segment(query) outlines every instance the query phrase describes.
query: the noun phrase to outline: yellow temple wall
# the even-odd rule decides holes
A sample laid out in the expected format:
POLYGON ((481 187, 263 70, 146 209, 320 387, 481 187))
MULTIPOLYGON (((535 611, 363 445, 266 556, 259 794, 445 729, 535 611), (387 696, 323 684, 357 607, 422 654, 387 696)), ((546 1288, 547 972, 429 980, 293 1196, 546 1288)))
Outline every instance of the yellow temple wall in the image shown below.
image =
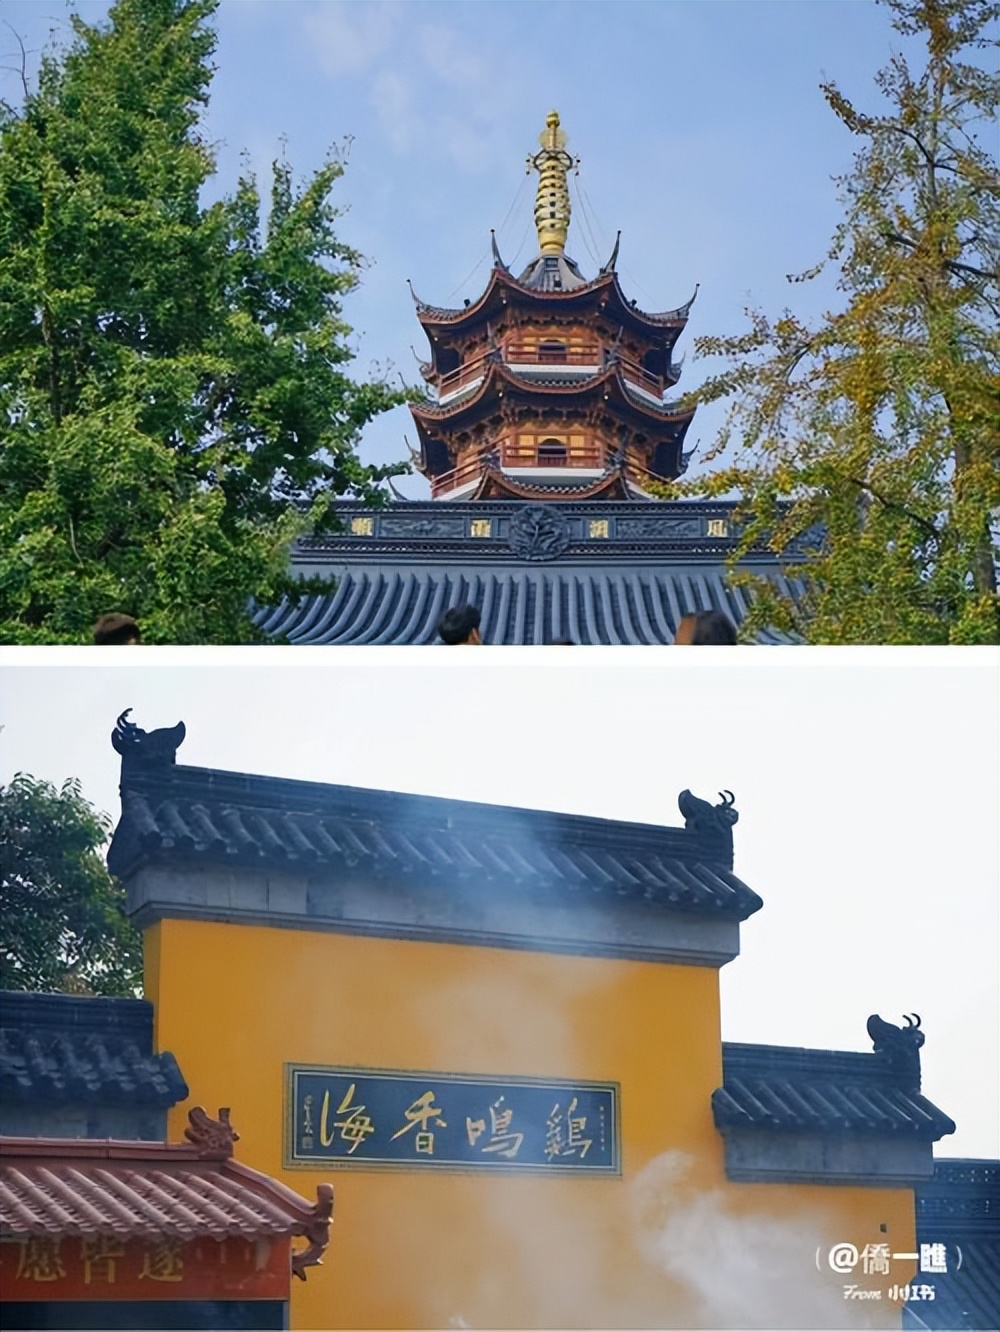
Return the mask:
POLYGON ((613 1327, 899 1327, 898 1307, 845 1304, 840 1280, 816 1269, 816 1246, 881 1239, 911 1250, 915 1239, 911 1190, 728 1183, 723 1169, 723 1144, 713 1125, 709 1097, 722 1080, 718 975, 712 968, 613 960, 167 918, 146 931, 146 994, 155 1006, 157 1048, 175 1054, 191 1090, 190 1100, 172 1110, 170 1138, 180 1139, 190 1105, 229 1106, 240 1139, 235 1156, 313 1199, 316 1184, 329 1179, 335 1187, 335 1226, 324 1263, 293 1289, 292 1328, 613 1327), (286 1062, 620 1083, 622 1177, 555 1176, 433 1170, 285 1167, 286 1062))

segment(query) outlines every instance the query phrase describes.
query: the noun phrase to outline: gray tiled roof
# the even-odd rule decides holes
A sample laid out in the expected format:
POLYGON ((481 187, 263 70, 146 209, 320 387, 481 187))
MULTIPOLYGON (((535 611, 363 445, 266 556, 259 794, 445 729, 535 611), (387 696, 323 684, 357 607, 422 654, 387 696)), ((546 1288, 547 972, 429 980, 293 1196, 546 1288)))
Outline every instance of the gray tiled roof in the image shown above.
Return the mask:
POLYGON ((712 1105, 716 1125, 720 1130, 753 1128, 779 1132, 898 1135, 934 1141, 956 1130, 952 1120, 890 1069, 880 1055, 749 1044, 723 1043, 723 1087, 713 1092, 712 1105))
POLYGON ((917 1242, 946 1245, 947 1272, 928 1277, 935 1290, 935 1300, 920 1302, 920 1323, 904 1315, 904 1327, 926 1327, 936 1329, 995 1329, 1000 1326, 1000 1160, 954 1158, 935 1161, 933 1178, 916 1186, 917 1242))
MULTIPOLYGON (((564 495, 557 501, 519 499, 397 502, 372 511, 348 502, 337 507, 345 530, 299 542, 292 552, 293 568, 303 576, 336 579, 335 591, 258 610, 255 622, 269 636, 283 636, 295 644, 424 644, 437 642, 437 624, 448 607, 468 602, 480 608, 485 644, 543 644, 566 638, 578 644, 655 645, 671 643, 683 615, 718 609, 739 626, 748 613, 750 593, 730 580, 727 564, 739 540, 731 502, 624 500, 564 495), (529 559, 513 538, 521 515, 545 507, 553 524, 563 530, 567 544, 555 559, 529 559)), ((805 591, 802 581, 786 576, 774 554, 761 546, 741 561, 740 570, 768 579, 782 595, 799 602, 805 591)), ((756 638, 761 644, 796 641, 779 632, 763 631, 756 638)))
MULTIPOLYGON (((743 592, 729 584, 723 566, 567 568, 563 565, 467 570, 405 566, 389 558, 351 565, 341 572, 334 593, 306 598, 294 608, 287 603, 258 611, 255 622, 269 636, 284 636, 294 645, 341 644, 425 644, 437 642, 437 625, 450 606, 471 603, 481 608, 483 643, 513 645, 547 644, 566 637, 579 644, 655 645, 672 643, 679 621, 686 613, 717 608, 739 625, 749 609, 743 592)), ((761 632, 759 643, 786 643, 792 640, 777 632, 761 632)), ((773 568, 766 571, 786 592, 794 589, 773 568)))
POLYGON ((538 254, 531 262, 517 277, 517 282, 522 286, 541 291, 549 292, 568 291, 588 285, 588 280, 582 275, 576 262, 563 253, 551 255, 538 254))
POLYGON ((0 1097, 6 1102, 50 1106, 58 1104, 146 1105, 167 1108, 186 1098, 188 1091, 173 1055, 152 1053, 153 1006, 145 1000, 70 996, 58 994, 3 992, 0 996, 0 1097))
POLYGON ((500 888, 563 902, 604 895, 614 900, 633 900, 662 910, 740 921, 761 908, 761 899, 732 874, 732 837, 688 830, 235 773, 177 765, 151 772, 130 774, 122 789, 123 812, 108 854, 109 867, 124 877, 145 861, 179 860, 316 870, 324 866, 371 881, 406 876, 411 882, 470 882, 483 889, 500 888))

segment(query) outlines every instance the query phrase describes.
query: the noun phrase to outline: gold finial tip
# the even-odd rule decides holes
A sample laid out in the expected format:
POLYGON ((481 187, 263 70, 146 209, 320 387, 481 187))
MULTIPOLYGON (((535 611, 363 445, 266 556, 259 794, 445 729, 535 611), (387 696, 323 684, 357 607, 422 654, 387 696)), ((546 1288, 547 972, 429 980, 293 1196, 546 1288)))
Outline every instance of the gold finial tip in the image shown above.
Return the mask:
POLYGON ((561 129, 559 113, 553 109, 547 114, 544 131, 537 137, 541 150, 527 160, 539 173, 534 212, 539 242, 539 252, 543 254, 563 253, 570 217, 570 200, 567 185, 567 172, 575 163, 565 149, 568 135, 561 129))

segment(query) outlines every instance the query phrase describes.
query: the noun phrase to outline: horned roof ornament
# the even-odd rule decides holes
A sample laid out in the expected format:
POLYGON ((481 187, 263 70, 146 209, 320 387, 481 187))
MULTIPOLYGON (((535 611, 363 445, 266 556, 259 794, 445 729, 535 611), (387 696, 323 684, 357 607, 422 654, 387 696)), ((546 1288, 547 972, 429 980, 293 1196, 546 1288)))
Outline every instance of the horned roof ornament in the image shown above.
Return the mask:
POLYGON ((925 1041, 925 1035, 921 1030, 921 1017, 916 1014, 904 1014, 905 1027, 898 1027, 885 1021, 876 1013, 867 1019, 867 1032, 873 1043, 874 1052, 885 1058, 891 1070, 900 1076, 911 1089, 919 1090, 921 1081, 920 1056, 919 1052, 925 1041))
POLYGON ((740 818, 735 806, 735 798, 732 792, 727 790, 719 793, 721 802, 715 805, 695 796, 688 790, 683 790, 678 797, 678 807, 685 820, 685 828, 690 831, 731 834, 732 827, 740 818))
POLYGON ((173 727, 147 732, 128 719, 132 709, 128 707, 118 718, 111 736, 112 746, 121 757, 123 771, 129 765, 148 767, 163 767, 176 763, 176 753, 186 734, 186 727, 182 720, 173 727))

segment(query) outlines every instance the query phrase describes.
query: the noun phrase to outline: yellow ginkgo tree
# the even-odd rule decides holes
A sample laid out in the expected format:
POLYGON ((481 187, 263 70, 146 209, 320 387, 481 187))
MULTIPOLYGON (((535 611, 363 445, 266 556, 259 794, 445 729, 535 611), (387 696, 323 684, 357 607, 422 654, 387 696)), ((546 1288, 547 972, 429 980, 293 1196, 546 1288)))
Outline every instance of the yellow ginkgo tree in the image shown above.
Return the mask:
POLYGON ((723 367, 696 392, 699 401, 729 401, 728 416, 709 456, 717 467, 685 487, 690 493, 741 494, 741 542, 734 558, 733 578, 754 583, 739 571, 739 557, 764 541, 806 582, 806 596, 793 602, 759 581, 747 632, 763 622, 781 626, 814 643, 992 643, 998 641, 997 522, 1000 511, 998 460, 998 252, 1000 245, 996 140, 995 6, 987 0, 884 0, 906 45, 923 38, 921 68, 897 53, 877 77, 883 109, 869 114, 857 109, 832 82, 821 88, 832 110, 859 141, 851 172, 838 181, 845 212, 821 266, 791 281, 809 282, 829 263, 837 266, 843 304, 811 325, 789 311, 776 318, 751 310, 749 330, 740 336, 697 338, 698 355, 723 358, 723 367))

